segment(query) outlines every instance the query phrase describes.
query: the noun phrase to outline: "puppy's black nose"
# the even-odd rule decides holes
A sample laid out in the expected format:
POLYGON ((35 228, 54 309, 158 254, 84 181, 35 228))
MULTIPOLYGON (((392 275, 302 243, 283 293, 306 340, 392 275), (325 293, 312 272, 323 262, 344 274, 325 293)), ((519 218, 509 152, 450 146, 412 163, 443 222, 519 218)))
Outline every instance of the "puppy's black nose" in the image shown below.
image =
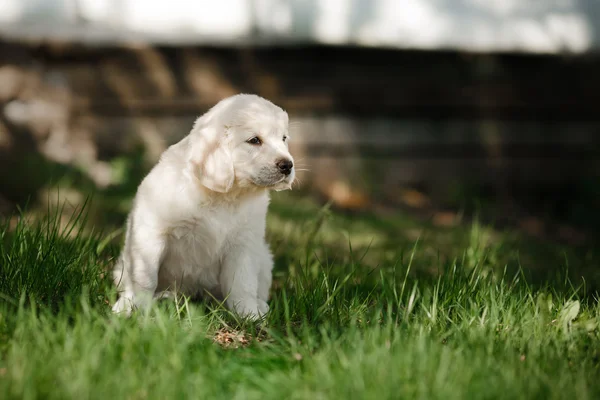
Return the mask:
POLYGON ((276 164, 277 168, 278 166, 279 171, 285 175, 289 175, 293 166, 293 164, 291 160, 285 159, 280 159, 276 164))

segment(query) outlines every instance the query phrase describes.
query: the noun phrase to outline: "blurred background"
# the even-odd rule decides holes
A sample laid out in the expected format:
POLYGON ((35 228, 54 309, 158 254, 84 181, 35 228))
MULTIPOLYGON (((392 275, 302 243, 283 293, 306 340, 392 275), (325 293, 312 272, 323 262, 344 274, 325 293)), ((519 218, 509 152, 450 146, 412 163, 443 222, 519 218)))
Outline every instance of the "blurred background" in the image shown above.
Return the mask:
POLYGON ((177 0, 0 0, 0 214, 9 215, 18 207, 45 209, 52 204, 78 204, 91 193, 96 201, 91 217, 96 225, 121 225, 138 183, 166 147, 187 135, 195 118, 223 98, 241 92, 260 94, 287 110, 292 120, 292 151, 302 168, 297 193, 321 204, 329 200, 336 209, 349 213, 367 212, 382 218, 397 212, 439 227, 457 226, 475 215, 499 228, 506 227, 543 240, 594 249, 599 240, 600 213, 600 2, 594 0, 177 0))

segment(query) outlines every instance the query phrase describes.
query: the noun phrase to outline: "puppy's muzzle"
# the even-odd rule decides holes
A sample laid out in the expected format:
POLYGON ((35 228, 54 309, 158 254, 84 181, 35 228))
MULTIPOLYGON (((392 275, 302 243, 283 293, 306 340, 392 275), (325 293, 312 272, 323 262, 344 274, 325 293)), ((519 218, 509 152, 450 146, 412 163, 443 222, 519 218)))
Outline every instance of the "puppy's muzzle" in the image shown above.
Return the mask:
POLYGON ((287 159, 280 159, 276 164, 277 167, 279 171, 283 174, 287 176, 290 175, 291 171, 293 167, 293 163, 291 160, 287 159))

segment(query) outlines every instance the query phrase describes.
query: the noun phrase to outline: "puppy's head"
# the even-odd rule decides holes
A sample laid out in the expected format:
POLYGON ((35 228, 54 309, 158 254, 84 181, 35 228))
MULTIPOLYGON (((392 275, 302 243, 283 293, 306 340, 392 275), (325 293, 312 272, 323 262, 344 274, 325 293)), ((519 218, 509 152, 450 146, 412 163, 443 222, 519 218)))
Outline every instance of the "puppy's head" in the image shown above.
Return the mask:
POLYGON ((190 160, 201 183, 210 190, 225 193, 230 191, 235 186, 242 188, 256 187, 279 190, 290 189, 295 177, 294 162, 288 148, 288 116, 285 111, 259 96, 241 94, 222 100, 208 112, 198 119, 190 135, 192 142, 190 160))

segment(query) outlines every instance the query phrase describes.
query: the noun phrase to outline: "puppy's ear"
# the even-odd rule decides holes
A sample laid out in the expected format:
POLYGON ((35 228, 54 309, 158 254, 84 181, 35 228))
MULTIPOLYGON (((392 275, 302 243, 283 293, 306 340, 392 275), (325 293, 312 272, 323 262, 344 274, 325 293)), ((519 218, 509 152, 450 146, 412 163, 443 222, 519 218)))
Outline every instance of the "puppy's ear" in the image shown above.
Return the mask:
POLYGON ((223 126, 223 132, 219 132, 213 127, 207 127, 195 126, 192 132, 195 142, 192 146, 192 155, 190 161, 195 175, 203 186, 213 191, 224 193, 228 192, 232 188, 234 180, 234 171, 232 159, 228 144, 228 138, 223 126))
POLYGON ((201 184, 211 190, 218 192, 225 193, 229 191, 233 185, 234 179, 234 170, 230 152, 224 144, 220 143, 213 151, 209 152, 202 163, 198 164, 198 174, 201 184))

